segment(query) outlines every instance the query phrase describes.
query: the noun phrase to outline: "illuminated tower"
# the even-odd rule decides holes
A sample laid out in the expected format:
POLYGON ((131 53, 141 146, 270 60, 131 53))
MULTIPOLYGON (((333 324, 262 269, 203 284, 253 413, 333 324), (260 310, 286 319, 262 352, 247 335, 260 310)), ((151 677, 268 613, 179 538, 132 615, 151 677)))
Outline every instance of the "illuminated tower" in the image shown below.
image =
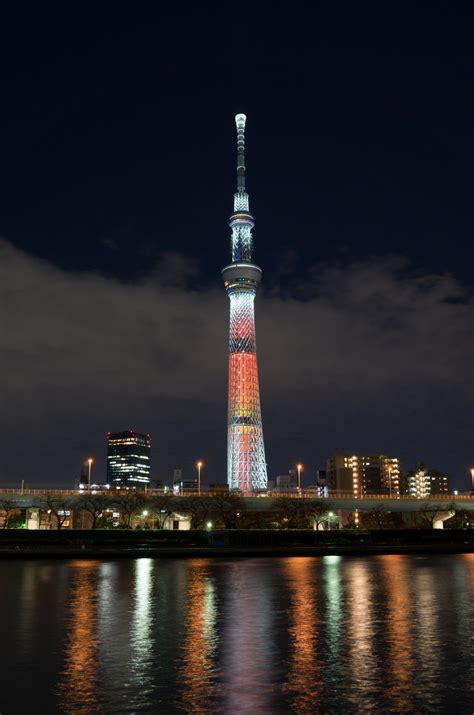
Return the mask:
POLYGON ((249 211, 249 197, 245 190, 245 114, 239 114, 235 117, 237 128, 237 191, 234 195, 234 212, 230 218, 232 263, 224 268, 222 272, 225 287, 230 300, 228 423, 228 488, 248 492, 267 488, 267 477, 260 404, 255 334, 254 301, 261 278, 261 269, 252 262, 252 231, 254 224, 253 218, 249 211))

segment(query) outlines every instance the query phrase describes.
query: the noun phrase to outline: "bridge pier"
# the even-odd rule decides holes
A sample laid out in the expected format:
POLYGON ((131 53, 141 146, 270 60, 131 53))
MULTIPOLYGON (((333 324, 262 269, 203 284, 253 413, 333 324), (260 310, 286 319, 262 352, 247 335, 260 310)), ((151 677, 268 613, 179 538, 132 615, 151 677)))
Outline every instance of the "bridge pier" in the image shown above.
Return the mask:
POLYGON ((455 511, 452 510, 448 512, 441 512, 436 515, 436 519, 433 522, 433 529, 444 529, 444 522, 451 518, 455 515, 455 511))
POLYGON ((26 529, 32 530, 36 530, 40 528, 40 519, 41 521, 40 509, 32 507, 34 508, 26 508, 25 513, 25 525, 26 529))

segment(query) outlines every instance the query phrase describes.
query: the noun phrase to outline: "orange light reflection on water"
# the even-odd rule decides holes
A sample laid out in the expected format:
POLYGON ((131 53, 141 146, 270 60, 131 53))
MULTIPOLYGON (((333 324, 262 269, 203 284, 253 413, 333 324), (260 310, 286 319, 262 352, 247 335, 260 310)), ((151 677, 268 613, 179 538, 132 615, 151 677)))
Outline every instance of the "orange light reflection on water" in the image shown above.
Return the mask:
POLYGON ((347 633, 346 644, 349 648, 349 661, 350 673, 347 673, 348 680, 347 684, 348 698, 356 708, 360 708, 363 703, 369 713, 371 707, 375 708, 374 692, 377 684, 381 679, 380 669, 383 664, 377 662, 374 651, 376 619, 373 610, 373 593, 372 574, 368 561, 352 560, 345 565, 345 576, 347 580, 347 594, 346 615, 347 633))
POLYGON ((97 711, 98 649, 96 633, 97 619, 97 606, 94 586, 97 563, 93 561, 77 561, 70 564, 72 575, 68 617, 65 638, 65 665, 58 683, 58 703, 61 711, 67 714, 84 715, 97 711))
POLYGON ((182 666, 178 675, 178 682, 182 687, 182 696, 179 705, 184 712, 191 713, 202 713, 209 712, 206 703, 211 694, 213 680, 216 668, 214 658, 217 641, 216 630, 216 601, 214 581, 210 575, 209 561, 205 559, 194 559, 188 563, 189 569, 189 578, 186 590, 186 604, 184 616, 185 626, 185 636, 183 646, 182 666))
POLYGON ((321 667, 317 651, 317 598, 315 582, 315 570, 319 568, 319 561, 312 558, 302 557, 291 557, 282 560, 282 565, 289 597, 288 614, 288 631, 291 649, 286 681, 283 687, 284 691, 292 694, 291 708, 293 712, 308 712, 317 704, 321 681, 320 673, 321 667))
POLYGON ((410 707, 410 683, 413 677, 413 647, 409 615, 412 610, 407 565, 407 557, 402 555, 386 555, 378 558, 386 590, 387 624, 386 634, 388 649, 386 661, 387 676, 384 680, 386 684, 385 694, 394 704, 398 708, 402 708, 404 712, 408 712, 410 707))

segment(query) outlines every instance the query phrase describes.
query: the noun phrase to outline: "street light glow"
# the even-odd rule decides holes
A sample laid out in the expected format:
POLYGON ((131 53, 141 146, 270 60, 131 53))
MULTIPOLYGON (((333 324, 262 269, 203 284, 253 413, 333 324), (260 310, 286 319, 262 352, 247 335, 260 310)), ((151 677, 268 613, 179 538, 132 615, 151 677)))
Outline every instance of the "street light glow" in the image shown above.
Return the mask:
POLYGON ((303 465, 301 464, 297 464, 298 480, 298 489, 299 493, 301 489, 301 472, 303 468, 303 465))
POLYGON ((198 473, 198 496, 202 495, 201 494, 201 469, 203 465, 203 463, 202 461, 198 461, 196 464, 197 469, 198 473))
POLYGON ((87 461, 88 467, 88 488, 90 491, 91 487, 91 468, 94 461, 92 457, 90 457, 85 461, 87 461))

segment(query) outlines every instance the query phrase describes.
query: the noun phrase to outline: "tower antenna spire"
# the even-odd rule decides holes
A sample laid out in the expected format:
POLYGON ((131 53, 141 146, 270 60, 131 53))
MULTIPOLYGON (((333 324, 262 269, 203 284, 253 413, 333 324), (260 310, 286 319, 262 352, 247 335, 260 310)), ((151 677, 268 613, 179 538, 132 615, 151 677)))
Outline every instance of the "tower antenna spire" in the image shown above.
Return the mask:
POLYGON ((245 193, 245 135, 246 115, 241 113, 235 116, 235 120, 237 129, 237 189, 238 193, 245 193))

